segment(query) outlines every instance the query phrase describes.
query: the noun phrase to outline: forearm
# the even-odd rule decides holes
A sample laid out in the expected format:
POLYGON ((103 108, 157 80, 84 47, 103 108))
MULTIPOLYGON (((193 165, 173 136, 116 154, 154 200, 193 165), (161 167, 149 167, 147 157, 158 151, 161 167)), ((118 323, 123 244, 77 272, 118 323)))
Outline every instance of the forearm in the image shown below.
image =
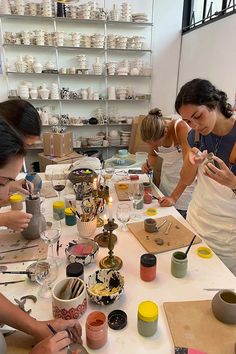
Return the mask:
POLYGON ((149 165, 153 168, 156 164, 157 160, 157 156, 156 155, 148 154, 148 161, 149 165))
POLYGON ((0 215, 0 226, 6 226, 6 219, 7 213, 3 212, 1 212, 0 215))
POLYGON ((184 161, 183 166, 180 172, 180 177, 183 184, 189 186, 187 185, 191 185, 196 177, 198 168, 198 165, 194 165, 190 163, 188 156, 186 156, 184 161))
POLYGON ((177 201, 184 191, 186 189, 187 185, 182 182, 182 180, 181 178, 173 191, 170 196, 175 202, 177 201))

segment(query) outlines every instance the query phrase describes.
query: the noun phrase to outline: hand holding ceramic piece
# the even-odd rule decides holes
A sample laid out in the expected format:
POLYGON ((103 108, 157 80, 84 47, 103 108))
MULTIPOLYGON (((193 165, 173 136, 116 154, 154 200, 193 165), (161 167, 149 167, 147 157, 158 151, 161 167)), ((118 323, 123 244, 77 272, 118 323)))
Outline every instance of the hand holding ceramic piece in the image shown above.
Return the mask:
POLYGON ((236 324, 236 294, 234 291, 228 290, 222 290, 218 292, 217 292, 215 296, 213 297, 212 302, 212 310, 214 315, 218 320, 227 324, 236 324))

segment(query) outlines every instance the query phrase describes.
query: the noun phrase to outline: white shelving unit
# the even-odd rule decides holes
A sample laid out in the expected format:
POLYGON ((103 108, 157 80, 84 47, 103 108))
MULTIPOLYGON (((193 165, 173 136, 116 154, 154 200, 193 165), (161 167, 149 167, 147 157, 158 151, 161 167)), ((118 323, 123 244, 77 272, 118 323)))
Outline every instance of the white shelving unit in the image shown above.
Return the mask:
MULTIPOLYGON (((114 60, 119 61, 126 59, 145 58, 152 66, 152 36, 154 0, 151 0, 151 21, 144 23, 102 20, 85 20, 68 18, 18 15, 0 15, 0 24, 2 44, 3 73, 6 77, 8 91, 16 89, 22 80, 30 80, 35 85, 39 86, 46 82, 48 86, 54 82, 58 83, 59 88, 68 87, 73 90, 93 86, 100 92, 100 100, 66 99, 28 99, 31 103, 38 107, 50 106, 54 114, 65 114, 74 115, 90 118, 98 108, 102 108, 107 118, 115 110, 122 116, 135 116, 148 112, 151 94, 151 75, 140 75, 136 76, 126 75, 108 75, 105 67, 102 75, 60 73, 60 67, 65 66, 76 66, 76 54, 87 54, 90 62, 94 62, 96 57, 100 57, 102 62, 106 63, 114 60), (4 43, 4 32, 9 31, 17 32, 25 30, 27 23, 27 31, 39 28, 49 32, 64 31, 68 33, 73 31, 91 34, 95 32, 105 34, 105 48, 91 48, 50 45, 36 45, 12 44, 4 43), (29 54, 37 58, 42 64, 49 60, 55 62, 56 73, 24 73, 6 70, 9 61, 13 62, 17 56, 23 56, 29 54), (146 49, 112 49, 107 47, 107 35, 111 33, 131 36, 145 33, 148 42, 146 49), (120 86, 131 86, 141 90, 143 95, 142 99, 111 100, 107 99, 108 86, 120 86)), ((108 136, 110 129, 120 130, 130 130, 131 124, 124 124, 108 123, 93 125, 88 124, 80 125, 67 125, 73 132, 75 141, 81 136, 95 135, 102 130, 108 136)), ((101 149, 105 158, 111 157, 120 148, 127 148, 126 145, 105 147, 101 146, 90 146, 79 149, 101 149)), ((112 5, 108 2, 104 1, 104 7, 109 9, 112 5)), ((42 148, 39 144, 30 150, 38 150, 42 148)), ((42 130, 49 131, 49 125, 45 125, 42 130)))

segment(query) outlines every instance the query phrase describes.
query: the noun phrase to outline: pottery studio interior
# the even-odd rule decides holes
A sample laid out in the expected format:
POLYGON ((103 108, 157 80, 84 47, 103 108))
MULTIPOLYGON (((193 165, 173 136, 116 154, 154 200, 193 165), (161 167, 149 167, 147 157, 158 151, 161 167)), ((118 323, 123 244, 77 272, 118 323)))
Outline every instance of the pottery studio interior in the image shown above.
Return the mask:
POLYGON ((236 2, 231 0, 17 0, 0 0, 0 284, 0 354, 124 354, 191 354, 236 354, 236 115, 235 56, 236 2))

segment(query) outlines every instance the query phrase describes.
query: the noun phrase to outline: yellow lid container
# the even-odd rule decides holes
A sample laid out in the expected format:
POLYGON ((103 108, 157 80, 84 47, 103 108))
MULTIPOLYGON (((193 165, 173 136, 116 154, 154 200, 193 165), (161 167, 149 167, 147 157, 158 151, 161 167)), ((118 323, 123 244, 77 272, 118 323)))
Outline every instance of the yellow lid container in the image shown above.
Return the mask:
POLYGON ((69 216, 73 216, 74 214, 72 210, 70 209, 72 208, 66 208, 65 211, 65 215, 69 216))
POLYGON ((57 201, 53 203, 53 208, 58 209, 65 208, 65 203, 62 201, 57 201))
POLYGON ((23 201, 23 198, 21 194, 14 194, 10 196, 9 201, 12 203, 19 202, 23 201))
POLYGON ((145 301, 141 303, 140 302, 138 309, 138 318, 145 322, 152 322, 158 319, 158 307, 154 302, 150 301, 145 301))

